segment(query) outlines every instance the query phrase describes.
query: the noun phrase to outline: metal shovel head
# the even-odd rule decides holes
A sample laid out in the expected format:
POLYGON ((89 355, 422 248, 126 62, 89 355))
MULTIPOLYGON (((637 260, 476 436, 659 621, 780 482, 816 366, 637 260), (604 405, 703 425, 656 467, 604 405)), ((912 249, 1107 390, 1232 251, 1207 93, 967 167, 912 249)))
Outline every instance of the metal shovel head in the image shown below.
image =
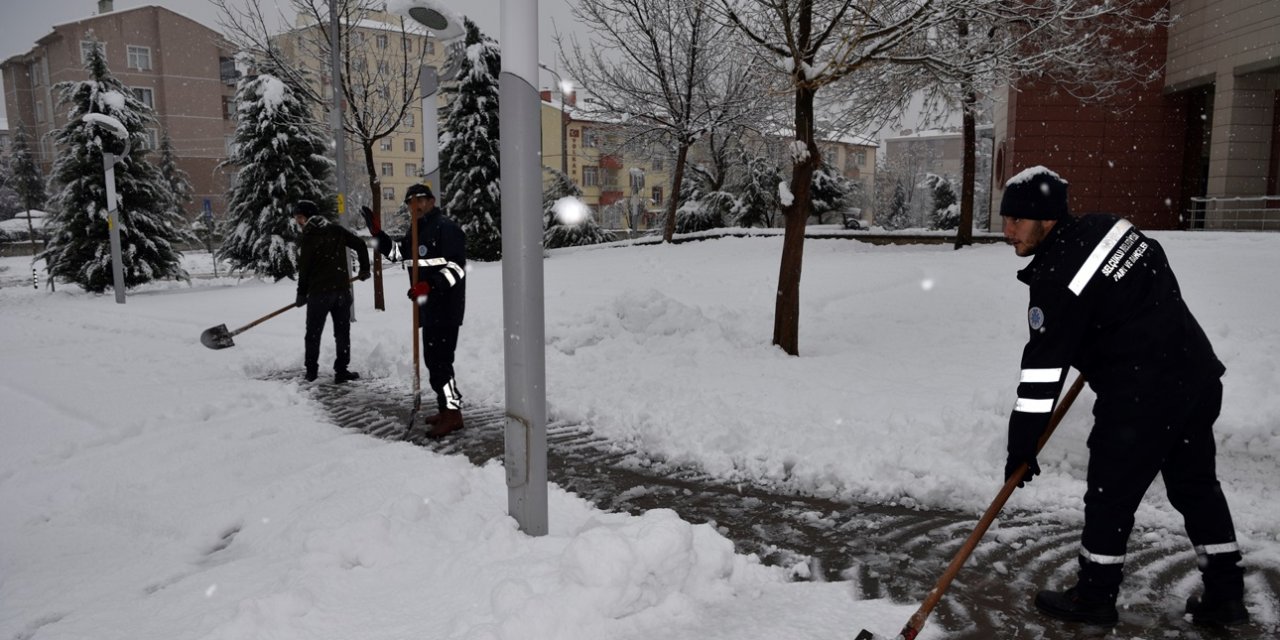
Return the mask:
POLYGON ((225 323, 217 326, 206 329, 201 335, 201 341, 204 346, 215 350, 228 348, 234 346, 232 335, 227 328, 225 323))

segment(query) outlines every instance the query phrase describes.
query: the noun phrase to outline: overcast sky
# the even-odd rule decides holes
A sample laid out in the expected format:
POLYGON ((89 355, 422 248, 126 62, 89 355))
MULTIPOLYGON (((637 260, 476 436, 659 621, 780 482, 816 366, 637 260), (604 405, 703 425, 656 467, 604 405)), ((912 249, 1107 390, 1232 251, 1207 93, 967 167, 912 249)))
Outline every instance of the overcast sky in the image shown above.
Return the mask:
MULTIPOLYGON (((92 16, 97 13, 97 0, 0 0, 0 60, 29 51, 37 40, 50 32, 53 25, 77 20, 92 16)), ((558 66, 558 58, 552 37, 556 29, 568 31, 575 27, 569 8, 571 0, 540 0, 540 58, 554 68, 558 66)), ((214 29, 219 29, 219 11, 207 0, 114 0, 114 7, 116 11, 151 5, 162 6, 214 29)), ((496 39, 500 31, 499 9, 501 0, 442 0, 456 13, 465 15, 476 21, 485 33, 496 39)), ((288 0, 258 0, 265 8, 274 5, 289 6, 288 0)), ((551 75, 543 72, 542 85, 550 86, 554 80, 551 75)), ((0 117, 6 117, 5 106, 0 100, 0 117)))

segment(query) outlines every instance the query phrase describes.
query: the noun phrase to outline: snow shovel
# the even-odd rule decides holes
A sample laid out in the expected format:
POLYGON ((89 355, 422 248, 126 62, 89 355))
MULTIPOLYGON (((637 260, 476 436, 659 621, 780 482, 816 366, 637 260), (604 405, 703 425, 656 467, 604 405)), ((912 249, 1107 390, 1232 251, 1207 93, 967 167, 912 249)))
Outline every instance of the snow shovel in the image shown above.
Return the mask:
MULTIPOLYGON (((941 599, 943 594, 973 551, 1027 471, 1028 466, 1025 462, 1012 474, 971 533, 919 608, 902 629, 895 640, 915 640, 931 612, 941 599)), ((1079 374, 1059 403, 1037 445, 1037 453, 1041 450, 1081 390, 1085 381, 1083 376, 1079 374)), ((863 628, 854 640, 882 640, 883 636, 878 636, 863 628)))
MULTIPOLYGON (((210 349, 219 350, 234 346, 233 336, 238 335, 257 325, 296 307, 296 304, 289 304, 233 331, 229 331, 224 323, 205 330, 201 335, 200 339, 202 344, 210 349)), ((354 277, 349 280, 348 284, 355 282, 359 277, 354 277)))

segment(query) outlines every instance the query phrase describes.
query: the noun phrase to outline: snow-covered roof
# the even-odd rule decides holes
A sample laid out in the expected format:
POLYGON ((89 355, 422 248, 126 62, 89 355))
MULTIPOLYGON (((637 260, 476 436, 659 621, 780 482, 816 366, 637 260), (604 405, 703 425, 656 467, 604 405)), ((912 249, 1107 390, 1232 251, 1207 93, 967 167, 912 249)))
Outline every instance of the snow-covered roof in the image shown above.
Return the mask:
POLYGON ((28 229, 28 215, 30 215, 31 221, 31 226, 37 229, 42 229, 44 225, 47 215, 44 211, 38 210, 31 210, 18 213, 16 217, 4 221, 0 221, 0 231, 9 232, 26 232, 28 229))
POLYGON ((0 117, 0 131, 9 131, 9 126, 6 117, 0 117))

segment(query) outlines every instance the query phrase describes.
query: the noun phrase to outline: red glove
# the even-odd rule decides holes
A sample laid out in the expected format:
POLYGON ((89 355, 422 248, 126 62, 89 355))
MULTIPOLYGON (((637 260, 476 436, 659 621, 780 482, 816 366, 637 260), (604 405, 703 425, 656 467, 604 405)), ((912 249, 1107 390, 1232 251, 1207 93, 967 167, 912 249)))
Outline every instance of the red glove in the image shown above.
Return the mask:
POLYGON ((430 291, 430 287, 428 283, 423 281, 412 286, 407 293, 408 298, 415 301, 420 301, 425 298, 426 298, 430 291))

